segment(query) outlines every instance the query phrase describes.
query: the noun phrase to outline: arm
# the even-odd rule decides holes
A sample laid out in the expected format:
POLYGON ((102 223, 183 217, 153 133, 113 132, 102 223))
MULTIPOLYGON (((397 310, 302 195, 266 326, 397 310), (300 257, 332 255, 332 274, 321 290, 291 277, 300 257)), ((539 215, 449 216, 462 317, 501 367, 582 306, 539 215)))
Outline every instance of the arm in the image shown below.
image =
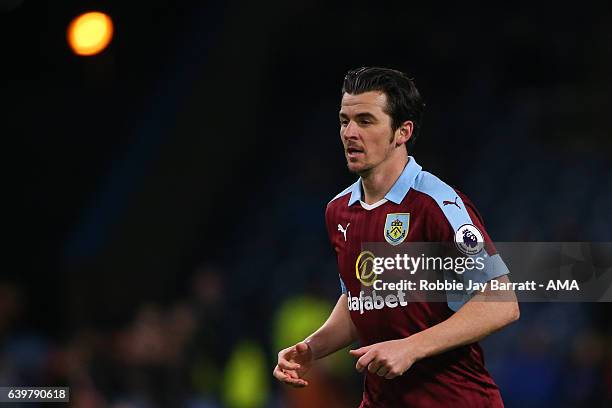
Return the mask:
MULTIPOLYGON (((389 379, 402 374, 413 364, 420 359, 442 353, 451 349, 475 342, 487 336, 513 322, 519 318, 519 309, 515 294, 512 290, 504 291, 491 291, 488 287, 477 294, 459 310, 446 320, 438 324, 404 339, 394 340, 375 344, 351 351, 351 354, 359 358, 356 365, 357 370, 361 372, 367 367, 369 371, 389 379)), ((496 279, 501 282, 508 282, 507 275, 496 279)))
POLYGON ((349 345, 357 340, 357 331, 351 319, 347 304, 347 298, 346 294, 342 294, 326 322, 316 331, 304 340, 311 350, 313 355, 313 360, 317 360, 335 352, 349 345))
POLYGON ((326 322, 316 331, 302 342, 280 351, 278 355, 278 361, 272 375, 280 381, 293 386, 300 387, 308 386, 308 382, 303 377, 309 370, 315 360, 322 358, 349 345, 357 339, 356 330, 350 316, 347 304, 347 296, 342 294, 326 322))
MULTIPOLYGON (((439 354, 457 347, 476 342, 517 320, 520 315, 519 306, 513 291, 491 291, 488 286, 484 291, 478 293, 458 311, 446 320, 428 329, 413 335, 406 339, 406 344, 413 349, 416 360, 439 354)), ((507 276, 502 276, 496 280, 505 283, 509 281, 507 276)))

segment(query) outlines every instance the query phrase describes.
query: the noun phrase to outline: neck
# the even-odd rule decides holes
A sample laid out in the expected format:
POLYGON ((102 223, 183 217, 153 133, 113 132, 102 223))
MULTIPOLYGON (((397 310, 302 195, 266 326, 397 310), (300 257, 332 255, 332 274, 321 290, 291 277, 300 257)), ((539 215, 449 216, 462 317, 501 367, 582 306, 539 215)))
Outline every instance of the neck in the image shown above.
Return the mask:
POLYGON ((402 157, 391 157, 369 171, 367 174, 361 175, 361 180, 364 193, 364 201, 368 204, 373 204, 383 199, 400 176, 408 162, 408 158, 403 151, 402 157))

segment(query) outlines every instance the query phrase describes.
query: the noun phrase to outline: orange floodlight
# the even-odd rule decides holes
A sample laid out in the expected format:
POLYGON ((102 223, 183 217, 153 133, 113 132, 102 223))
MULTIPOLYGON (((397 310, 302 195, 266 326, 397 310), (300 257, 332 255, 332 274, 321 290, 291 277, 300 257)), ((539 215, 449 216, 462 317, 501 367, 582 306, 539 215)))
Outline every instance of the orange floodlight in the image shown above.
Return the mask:
POLYGON ((97 54, 104 50, 111 41, 113 34, 113 24, 111 18, 105 14, 100 12, 89 12, 81 15, 72 20, 68 28, 67 35, 69 45, 75 54, 83 56, 89 56, 97 54))

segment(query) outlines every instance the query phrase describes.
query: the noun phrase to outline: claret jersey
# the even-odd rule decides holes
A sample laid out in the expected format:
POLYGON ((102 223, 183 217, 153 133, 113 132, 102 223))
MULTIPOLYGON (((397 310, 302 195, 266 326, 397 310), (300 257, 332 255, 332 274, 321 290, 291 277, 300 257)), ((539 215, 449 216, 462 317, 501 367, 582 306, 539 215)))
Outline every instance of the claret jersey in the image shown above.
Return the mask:
MULTIPOLYGON (((481 283, 508 274, 508 269, 493 246, 477 211, 465 195, 449 186, 433 175, 424 171, 411 156, 405 168, 383 200, 371 205, 362 201, 362 189, 360 179, 331 200, 326 209, 326 224, 331 244, 336 252, 342 292, 348 296, 350 315, 357 330, 361 346, 407 337, 445 320, 470 299, 471 293, 466 290, 463 297, 434 302, 408 302, 398 296, 387 298, 387 303, 380 302, 378 306, 364 309, 363 304, 358 298, 364 286, 355 271, 365 243, 384 243, 390 246, 407 245, 411 242, 454 242, 469 251, 472 245, 471 239, 477 236, 485 243, 483 268, 464 277, 481 283)), ((417 362, 401 376, 389 380, 366 371, 362 407, 503 407, 498 388, 485 367, 482 350, 476 342, 417 362)))

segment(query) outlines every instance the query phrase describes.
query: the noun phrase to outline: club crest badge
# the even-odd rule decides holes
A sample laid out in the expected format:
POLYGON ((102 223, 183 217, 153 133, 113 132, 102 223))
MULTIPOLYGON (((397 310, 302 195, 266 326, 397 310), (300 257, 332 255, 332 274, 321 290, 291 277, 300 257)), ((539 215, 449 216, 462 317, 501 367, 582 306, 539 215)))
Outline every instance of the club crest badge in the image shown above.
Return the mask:
POLYGON ((394 245, 398 245, 402 243, 405 239, 408 233, 409 227, 410 213, 391 213, 387 214, 384 228, 384 235, 385 239, 389 244, 394 245))

